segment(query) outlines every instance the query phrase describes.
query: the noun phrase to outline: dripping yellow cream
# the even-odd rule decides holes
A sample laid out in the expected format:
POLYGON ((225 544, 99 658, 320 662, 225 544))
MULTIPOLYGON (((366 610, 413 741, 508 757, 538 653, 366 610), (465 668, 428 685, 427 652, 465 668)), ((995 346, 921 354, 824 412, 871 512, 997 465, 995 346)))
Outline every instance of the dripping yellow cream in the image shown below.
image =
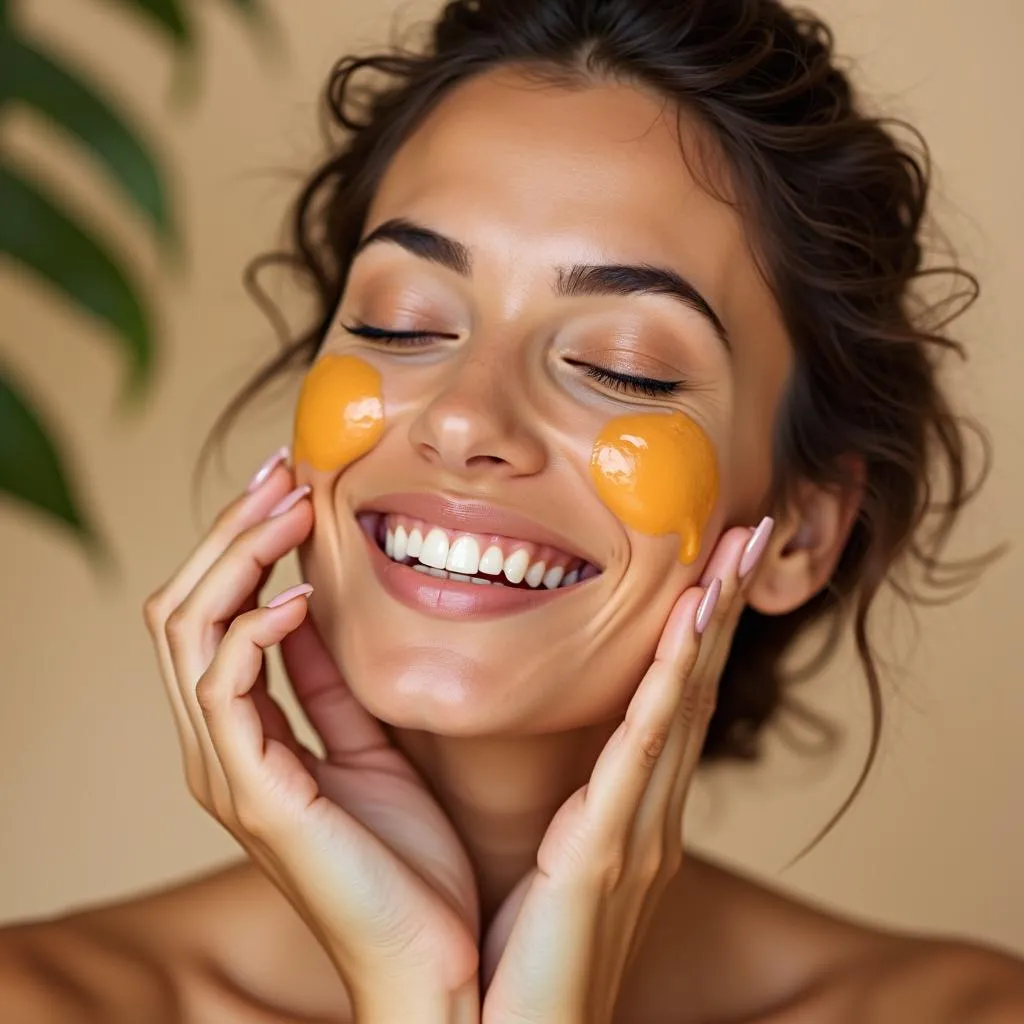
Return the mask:
POLYGON ((688 565, 696 559, 700 549, 701 538, 717 499, 719 482, 715 453, 709 438, 697 424, 680 411, 668 413, 632 414, 614 418, 603 428, 594 445, 591 462, 591 473, 601 500, 622 522, 642 533, 659 536, 674 533, 680 536, 680 560, 688 565))

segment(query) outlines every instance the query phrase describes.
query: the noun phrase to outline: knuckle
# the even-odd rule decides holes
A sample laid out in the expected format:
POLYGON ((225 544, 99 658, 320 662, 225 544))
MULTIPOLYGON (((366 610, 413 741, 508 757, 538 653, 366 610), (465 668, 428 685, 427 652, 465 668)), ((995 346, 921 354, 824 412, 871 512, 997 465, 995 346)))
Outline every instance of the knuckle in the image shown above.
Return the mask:
POLYGON ((702 649, 704 649, 704 636, 707 636, 707 631, 703 636, 698 638, 698 642, 691 644, 680 661, 678 670, 680 677, 684 683, 690 677, 697 665, 702 649))
POLYGON ((148 596, 145 600, 142 607, 144 621, 151 633, 156 633, 161 630, 171 610, 163 588, 161 588, 148 596))
POLYGON ((679 707, 679 716, 685 728, 690 729, 701 719, 704 700, 702 694, 702 687, 694 684, 687 684, 683 690, 679 707))
POLYGON ((241 654, 257 632, 262 610, 258 608, 236 615, 228 624, 218 646, 218 650, 222 659, 236 656, 241 654))
POLYGON ((603 891, 610 892, 617 888, 623 878, 625 867, 625 857, 623 851, 614 851, 605 856, 599 871, 598 883, 603 891))
POLYGON ((666 726, 659 725, 646 728, 641 735, 637 744, 639 757, 642 767, 649 770, 653 769, 666 745, 668 737, 668 730, 666 726))
POLYGON ((211 673, 207 672, 200 678, 195 687, 195 695, 196 701, 205 718, 209 718, 215 711, 217 702, 217 695, 216 682, 211 673))
POLYGON ((704 687, 699 698, 699 720, 702 726, 706 726, 710 721, 715 709, 717 701, 717 696, 712 687, 704 687))
POLYGON ((264 519, 240 529, 236 527, 224 545, 220 560, 233 566, 239 571, 246 572, 254 568, 259 568, 263 566, 261 555, 267 536, 267 525, 269 520, 264 519))
POLYGON ((647 845, 640 856, 637 867, 637 872, 644 884, 648 884, 654 881, 663 869, 666 862, 662 841, 654 841, 647 845))
POLYGON ((222 640, 222 645, 226 643, 235 644, 238 640, 246 635, 256 621, 259 614, 259 608, 248 611, 242 612, 234 616, 228 624, 222 640))
POLYGON ((564 844, 559 846, 555 857, 554 851, 543 844, 537 853, 537 862, 540 869, 552 875, 563 868, 566 877, 580 879, 598 879, 600 864, 588 853, 587 844, 580 836, 574 835, 567 838, 564 844))
POLYGON ((169 640, 177 643, 184 639, 190 627, 191 618, 189 613, 187 604, 182 604, 170 611, 164 620, 164 629, 169 640))

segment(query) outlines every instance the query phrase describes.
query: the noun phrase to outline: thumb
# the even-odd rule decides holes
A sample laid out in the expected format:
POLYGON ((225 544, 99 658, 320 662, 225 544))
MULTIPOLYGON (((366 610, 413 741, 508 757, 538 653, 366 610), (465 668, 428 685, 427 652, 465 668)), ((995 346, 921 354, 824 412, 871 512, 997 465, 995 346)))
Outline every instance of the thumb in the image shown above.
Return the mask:
POLYGON ((519 912, 537 872, 535 867, 520 880, 506 898, 489 926, 481 952, 480 975, 484 991, 489 986, 501 959, 519 912))
POLYGON ((309 613, 294 631, 288 634, 280 643, 282 659, 294 693, 311 725, 323 742, 327 758, 336 761, 357 756, 367 750, 391 745, 380 724, 357 700, 344 680, 338 667, 309 613))

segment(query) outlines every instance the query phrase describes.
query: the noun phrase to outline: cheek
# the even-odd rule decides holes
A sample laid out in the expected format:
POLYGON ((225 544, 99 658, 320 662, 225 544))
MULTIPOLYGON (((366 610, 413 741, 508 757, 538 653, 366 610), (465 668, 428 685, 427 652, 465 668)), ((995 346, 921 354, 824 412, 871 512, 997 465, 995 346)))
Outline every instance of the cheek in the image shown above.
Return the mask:
POLYGON ((293 451, 296 463, 303 462, 319 472, 337 472, 371 450, 379 440, 384 426, 382 392, 380 374, 374 367, 354 356, 325 355, 312 366, 304 380, 296 408, 293 451))
POLYGON ((710 440, 699 426, 679 411, 668 414, 635 414, 612 419, 600 433, 595 443, 591 460, 591 473, 600 499, 622 522, 642 533, 656 536, 675 533, 680 536, 680 561, 688 565, 697 559, 702 536, 717 500, 719 489, 719 476, 715 452, 710 440))

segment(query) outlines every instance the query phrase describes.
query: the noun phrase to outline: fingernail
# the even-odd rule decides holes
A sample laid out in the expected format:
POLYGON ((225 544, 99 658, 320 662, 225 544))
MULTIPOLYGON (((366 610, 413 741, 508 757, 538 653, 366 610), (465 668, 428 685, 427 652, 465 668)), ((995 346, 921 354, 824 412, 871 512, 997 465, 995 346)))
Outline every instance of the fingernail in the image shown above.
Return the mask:
POLYGON ((268 514, 268 518, 276 516, 285 513, 298 503, 303 498, 310 493, 311 489, 310 485, 306 484, 296 488, 285 496, 268 514))
POLYGON ((288 446, 282 446, 263 462, 250 481, 246 488, 246 494, 251 493, 258 489, 267 479, 277 466, 288 459, 290 452, 288 446))
POLYGON ((748 541, 741 556, 738 569, 738 576, 741 581, 753 571, 760 559, 766 547, 774 526, 774 520, 767 515, 762 520, 748 541))
POLYGON ((314 588, 309 583, 303 583, 287 589, 269 601, 266 606, 268 608, 276 608, 300 596, 307 596, 312 593, 314 588))
POLYGON ((695 619, 695 630, 698 635, 702 634, 709 624, 718 601, 722 586, 722 580, 716 576, 711 582, 698 606, 695 619))

